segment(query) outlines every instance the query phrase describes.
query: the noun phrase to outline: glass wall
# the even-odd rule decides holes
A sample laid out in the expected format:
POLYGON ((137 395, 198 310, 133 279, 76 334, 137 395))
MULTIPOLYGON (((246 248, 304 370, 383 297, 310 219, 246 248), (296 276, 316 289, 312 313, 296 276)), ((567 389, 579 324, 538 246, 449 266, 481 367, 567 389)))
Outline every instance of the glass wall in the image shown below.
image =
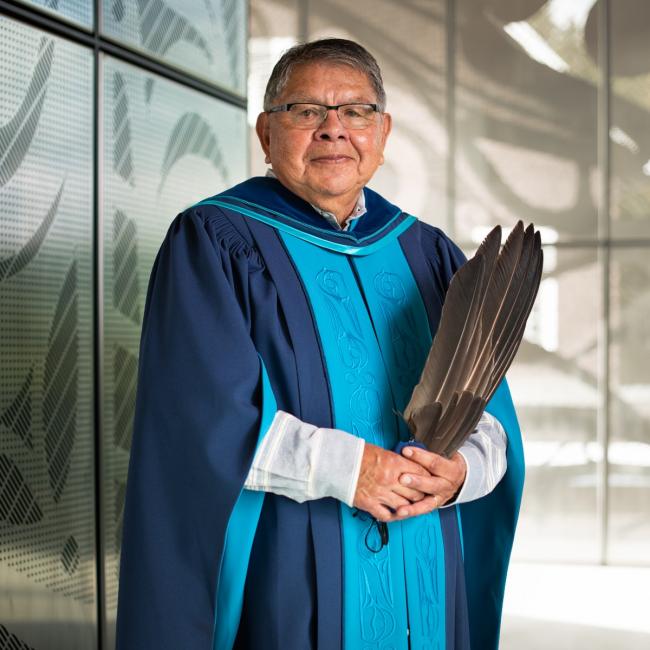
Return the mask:
POLYGON ((109 57, 102 57, 103 97, 103 224, 104 238, 103 435, 105 464, 104 485, 106 593, 109 630, 113 629, 117 600, 122 516, 134 410, 140 330, 149 274, 157 251, 171 220, 186 207, 245 178, 246 168, 245 112, 109 57))
POLYGON ((194 75, 203 77, 209 81, 244 95, 246 83, 246 3, 239 0, 212 0, 204 2, 183 2, 179 0, 116 0, 102 3, 102 31, 107 36, 165 62, 176 66, 194 75))
MULTIPOLYGON (((283 49, 300 40, 331 36, 357 39, 377 57, 383 72, 394 125, 384 163, 370 185, 405 209, 446 230, 467 251, 472 253, 491 225, 513 226, 519 218, 541 229, 545 258, 544 276, 523 344, 508 376, 524 436, 527 478, 514 555, 520 561, 650 564, 650 328, 648 324, 650 225, 650 63, 650 6, 642 0, 516 0, 362 1, 253 0, 251 57, 264 49, 264 62, 249 88, 251 125, 259 111, 266 78, 283 49)), ((263 173, 265 167, 255 136, 250 139, 254 172, 263 173)))
POLYGON ((45 13, 60 19, 71 22, 88 30, 92 30, 94 19, 94 3, 87 0, 19 0, 26 4, 36 7, 45 13))
POLYGON ((611 370, 611 442, 609 450, 609 481, 611 510, 608 546, 610 558, 617 563, 650 564, 650 322, 649 318, 650 240, 650 60, 650 5, 642 0, 610 1, 611 77, 611 218, 610 231, 613 242, 610 279, 611 315, 609 324, 611 340, 610 358, 611 370))
POLYGON ((25 2, 21 20, 0 13, 0 255, 0 647, 61 650, 113 648, 124 496, 131 437, 140 331, 148 279, 155 255, 171 220, 188 206, 246 178, 248 156, 245 103, 247 4, 242 0, 208 0, 195 6, 159 0, 145 2, 124 0, 100 3, 106 34, 98 32, 90 2, 25 2))
POLYGON ((599 562, 601 555, 598 473, 602 457, 598 426, 603 390, 600 360, 603 311, 602 258, 598 249, 601 165, 598 148, 599 67, 584 38, 587 22, 597 31, 598 16, 593 2, 483 2, 480 11, 471 0, 457 1, 457 36, 455 89, 456 113, 455 224, 458 239, 476 245, 491 224, 513 225, 519 218, 540 227, 545 248, 544 278, 525 339, 509 377, 525 441, 527 477, 514 557, 529 560, 599 562))
POLYGON ((0 619, 7 631, 6 648, 12 635, 36 648, 95 647, 97 610, 93 416, 93 375, 92 210, 93 200, 92 77, 92 51, 0 16, 0 194, 0 503, 0 619), (60 645, 49 645, 54 637, 60 645))

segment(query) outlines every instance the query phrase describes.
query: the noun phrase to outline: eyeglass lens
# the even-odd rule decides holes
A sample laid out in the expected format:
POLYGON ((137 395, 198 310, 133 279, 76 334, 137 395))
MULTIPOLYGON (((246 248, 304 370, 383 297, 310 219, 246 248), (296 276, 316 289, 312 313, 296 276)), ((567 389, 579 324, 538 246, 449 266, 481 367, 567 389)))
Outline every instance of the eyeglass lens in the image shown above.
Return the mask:
MULTIPOLYGON (((289 113, 293 125, 299 128, 315 128, 324 122, 327 116, 328 108, 318 104, 298 103, 291 106, 289 113)), ((367 127, 370 123, 375 112, 372 105, 364 104, 348 104, 337 107, 337 113, 342 125, 346 128, 355 129, 359 129, 367 127)))

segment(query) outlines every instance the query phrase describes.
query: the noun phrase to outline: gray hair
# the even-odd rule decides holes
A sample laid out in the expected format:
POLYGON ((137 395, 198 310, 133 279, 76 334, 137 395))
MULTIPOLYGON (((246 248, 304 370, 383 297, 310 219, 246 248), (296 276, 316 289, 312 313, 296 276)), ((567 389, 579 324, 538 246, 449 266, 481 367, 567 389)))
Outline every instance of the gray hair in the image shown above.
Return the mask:
POLYGON ((325 61, 333 64, 346 65, 354 68, 366 74, 375 92, 378 106, 380 111, 385 111, 386 99, 380 68, 375 58, 362 46, 352 40, 333 38, 327 38, 296 45, 285 52, 275 65, 267 84, 265 92, 263 108, 267 112, 272 106, 274 101, 283 91, 287 84, 291 74, 296 66, 307 63, 325 61))

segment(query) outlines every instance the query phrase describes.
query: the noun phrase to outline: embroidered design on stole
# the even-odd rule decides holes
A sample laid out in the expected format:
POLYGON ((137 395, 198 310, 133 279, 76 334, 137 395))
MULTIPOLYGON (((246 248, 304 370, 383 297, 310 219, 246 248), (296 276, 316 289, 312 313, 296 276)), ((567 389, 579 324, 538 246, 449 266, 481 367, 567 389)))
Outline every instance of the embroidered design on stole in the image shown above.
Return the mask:
MULTIPOLYGON (((368 350, 363 340, 363 333, 344 278, 340 272, 323 267, 316 277, 317 285, 325 295, 332 327, 336 334, 338 353, 342 363, 347 370, 345 378, 353 387, 348 405, 352 420, 352 433, 376 445, 383 446, 383 437, 381 429, 382 419, 380 401, 377 391, 377 380, 368 367, 368 350)), ((390 650, 390 646, 381 645, 382 640, 393 634, 396 624, 393 613, 394 597, 390 571, 390 562, 388 546, 384 546, 379 553, 372 553, 366 546, 364 529, 357 536, 356 544, 359 554, 359 583, 362 589, 359 616, 362 640, 374 647, 390 650)))
MULTIPOLYGON (((415 316, 408 303, 406 290, 403 281, 397 274, 382 269, 374 275, 372 285, 379 299, 382 314, 391 337, 391 351, 395 365, 398 370, 397 379, 404 389, 404 393, 409 395, 418 381, 427 352, 422 350, 415 322, 415 316)), ((429 515, 409 524, 418 526, 415 533, 415 548, 420 606, 417 613, 420 619, 420 631, 430 649, 439 636, 440 616, 440 588, 437 577, 436 562, 437 554, 444 552, 439 543, 439 539, 434 530, 435 525, 429 515)), ((399 404, 404 398, 400 395, 395 395, 399 407, 403 408, 406 404, 399 404)), ((415 615, 415 611, 410 611, 410 617, 415 615)))
POLYGON ((406 291, 402 281, 398 275, 383 269, 374 276, 373 286, 380 299, 380 304, 391 335, 391 352, 395 360, 395 364, 399 371, 397 378, 401 384, 411 391, 418 381, 421 367, 422 352, 419 343, 413 314, 406 301, 406 291))

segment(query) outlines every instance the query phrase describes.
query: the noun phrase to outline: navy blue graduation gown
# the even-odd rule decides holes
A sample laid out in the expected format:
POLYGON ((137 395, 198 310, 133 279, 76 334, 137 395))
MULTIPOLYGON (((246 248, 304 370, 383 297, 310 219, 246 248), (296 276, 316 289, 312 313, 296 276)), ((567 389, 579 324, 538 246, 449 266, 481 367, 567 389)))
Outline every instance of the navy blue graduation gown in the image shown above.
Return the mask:
POLYGON ((277 408, 318 426, 343 428, 388 446, 406 433, 392 412, 403 407, 421 370, 451 276, 464 261, 462 253, 440 230, 411 217, 366 187, 367 212, 348 233, 334 230, 308 204, 271 178, 254 178, 185 210, 174 219, 156 258, 149 283, 141 341, 135 420, 125 502, 117 622, 117 650, 307 649, 384 648, 496 649, 507 566, 521 497, 523 466, 520 432, 505 381, 487 407, 502 423, 509 438, 507 474, 490 496, 392 527, 388 546, 405 557, 398 567, 394 555, 372 556, 357 548, 349 508, 330 498, 298 503, 285 497, 242 490, 255 450, 277 408))

